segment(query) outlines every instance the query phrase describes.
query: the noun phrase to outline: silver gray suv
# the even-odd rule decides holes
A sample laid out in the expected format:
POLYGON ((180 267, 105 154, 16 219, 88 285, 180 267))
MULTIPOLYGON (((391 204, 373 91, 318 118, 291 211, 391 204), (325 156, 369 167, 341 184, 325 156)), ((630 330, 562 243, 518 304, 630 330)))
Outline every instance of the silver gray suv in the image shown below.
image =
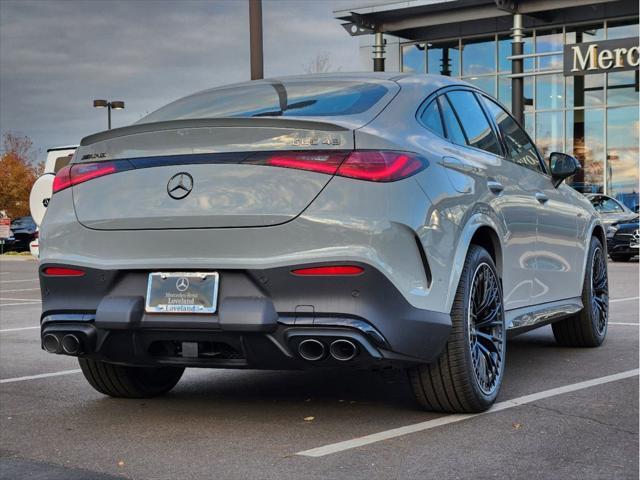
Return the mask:
POLYGON ((405 367, 420 405, 433 411, 480 412, 495 402, 504 374, 507 336, 551 323, 557 340, 561 345, 591 347, 601 344, 607 331, 608 297, 605 232, 589 201, 562 182, 581 168, 574 158, 557 152, 544 162, 525 131, 497 101, 466 83, 440 76, 383 74, 342 74, 284 78, 244 83, 200 92, 171 103, 130 126, 84 137, 70 165, 57 173, 51 202, 41 229, 40 278, 43 296, 42 345, 47 352, 77 356, 87 380, 98 392, 117 397, 149 397, 167 392, 177 383, 186 367, 286 369, 405 367))

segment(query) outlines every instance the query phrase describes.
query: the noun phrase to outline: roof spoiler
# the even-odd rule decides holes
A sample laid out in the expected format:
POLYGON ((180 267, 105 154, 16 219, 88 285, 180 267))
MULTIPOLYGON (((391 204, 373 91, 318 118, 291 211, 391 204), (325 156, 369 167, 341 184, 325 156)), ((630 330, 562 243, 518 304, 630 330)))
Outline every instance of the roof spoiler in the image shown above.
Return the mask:
POLYGON ((327 131, 345 131, 349 129, 336 124, 325 122, 287 118, 276 118, 235 117, 231 118, 188 119, 139 124, 108 130, 85 137, 81 140, 80 145, 85 146, 109 139, 130 135, 149 132, 155 132, 165 130, 173 130, 185 128, 220 127, 261 127, 284 128, 297 128, 327 131))

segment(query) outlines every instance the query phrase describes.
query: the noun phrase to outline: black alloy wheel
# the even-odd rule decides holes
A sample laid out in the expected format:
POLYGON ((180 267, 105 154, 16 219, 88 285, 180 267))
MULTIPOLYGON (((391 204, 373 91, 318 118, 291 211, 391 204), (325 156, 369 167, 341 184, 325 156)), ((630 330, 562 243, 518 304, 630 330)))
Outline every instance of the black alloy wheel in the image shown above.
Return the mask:
POLYGON ((469 344, 476 381, 483 392, 488 395, 492 394, 498 385, 504 369, 504 346, 505 342, 504 319, 499 282, 494 272, 488 264, 482 263, 477 267, 473 277, 468 311, 469 333, 469 344))

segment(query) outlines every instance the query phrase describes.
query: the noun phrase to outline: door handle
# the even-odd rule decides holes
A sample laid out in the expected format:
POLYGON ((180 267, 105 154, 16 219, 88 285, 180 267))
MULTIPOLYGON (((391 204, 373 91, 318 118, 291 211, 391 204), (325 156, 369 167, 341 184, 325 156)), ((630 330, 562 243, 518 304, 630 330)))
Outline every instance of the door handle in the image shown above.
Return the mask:
POLYGON ((538 192, 536 194, 535 192, 535 197, 541 204, 545 204, 549 199, 544 193, 538 192))
POLYGON ((498 195, 504 191, 504 186, 500 183, 496 181, 489 181, 488 180, 487 185, 490 191, 497 195, 498 195))

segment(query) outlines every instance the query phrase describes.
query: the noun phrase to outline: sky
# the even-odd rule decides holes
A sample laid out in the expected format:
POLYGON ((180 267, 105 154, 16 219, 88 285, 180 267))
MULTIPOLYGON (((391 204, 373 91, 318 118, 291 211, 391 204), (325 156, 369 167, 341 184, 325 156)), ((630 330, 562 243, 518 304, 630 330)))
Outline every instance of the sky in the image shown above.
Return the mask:
MULTIPOLYGON (((127 108, 112 112, 113 127, 131 124, 146 114, 180 97, 211 87, 248 80, 250 76, 248 18, 248 0, 0 0, 0 135, 9 132, 30 137, 34 144, 35 161, 44 159, 47 148, 78 143, 82 137, 107 128, 106 110, 92 108, 92 99, 124 100, 127 108)), ((305 68, 318 55, 328 55, 332 70, 350 71, 362 70, 358 50, 358 40, 349 36, 332 14, 333 10, 350 6, 354 0, 263 0, 264 66, 265 77, 305 73, 305 68)))

